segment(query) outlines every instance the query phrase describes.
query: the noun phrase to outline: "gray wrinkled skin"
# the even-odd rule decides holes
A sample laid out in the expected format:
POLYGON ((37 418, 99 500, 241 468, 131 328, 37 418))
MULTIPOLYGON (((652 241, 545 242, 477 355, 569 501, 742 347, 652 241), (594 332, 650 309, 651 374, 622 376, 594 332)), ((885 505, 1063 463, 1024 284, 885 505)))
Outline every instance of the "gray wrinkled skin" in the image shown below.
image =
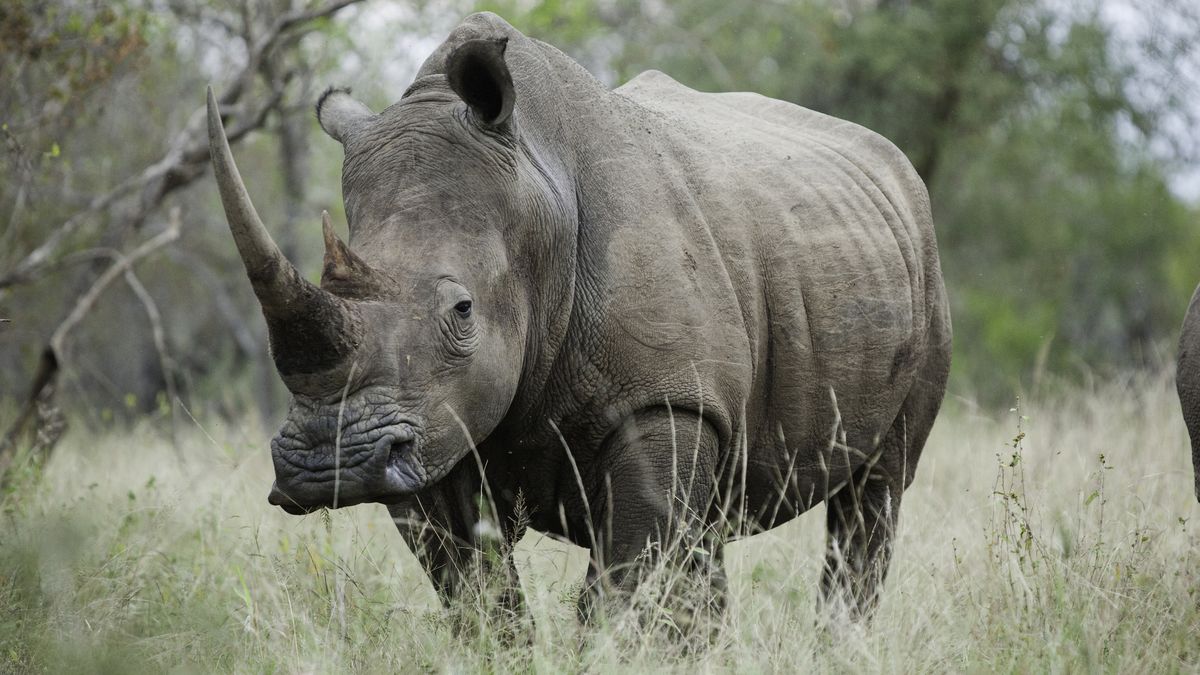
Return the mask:
MULTIPOLYGON (((272 447, 278 479, 270 501, 296 513, 335 504, 384 501, 446 600, 459 593, 476 550, 485 546, 478 495, 491 495, 504 538, 521 536, 515 505, 524 502, 529 526, 592 550, 590 589, 629 588, 648 542, 719 577, 720 541, 773 527, 825 501, 830 545, 822 582, 823 594, 857 614, 871 610, 888 563, 899 506, 943 397, 952 352, 950 322, 926 189, 900 150, 870 130, 790 104, 748 93, 700 94, 653 70, 610 92, 555 48, 525 37, 494 14, 476 14, 466 19, 429 58, 402 100, 376 115, 342 91, 329 92, 317 107, 323 128, 344 147, 343 189, 350 233, 349 248, 329 236, 322 293, 291 291, 287 275, 272 277, 292 297, 319 297, 322 314, 345 328, 331 335, 324 318, 302 314, 309 301, 264 301, 276 361, 295 401, 272 447)), ((280 267, 247 259, 247 269, 280 267)), ((232 226, 240 212, 225 199, 232 226)))
POLYGON ((1181 403, 1183 417, 1187 427, 1191 441, 1194 472, 1194 488, 1196 497, 1200 502, 1200 286, 1192 297, 1183 325, 1179 347, 1177 366, 1177 390, 1181 403))

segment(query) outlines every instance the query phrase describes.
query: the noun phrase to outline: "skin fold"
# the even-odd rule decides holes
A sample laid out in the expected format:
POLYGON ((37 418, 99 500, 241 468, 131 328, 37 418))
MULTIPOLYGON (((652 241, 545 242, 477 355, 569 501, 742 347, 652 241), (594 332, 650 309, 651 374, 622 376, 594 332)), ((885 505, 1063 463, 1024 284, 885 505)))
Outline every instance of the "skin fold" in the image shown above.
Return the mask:
POLYGON ((503 601, 517 608, 521 595, 510 559, 485 554, 534 529, 590 549, 592 561, 580 610, 587 616, 599 596, 632 590, 650 561, 667 559, 705 586, 720 605, 722 543, 776 526, 825 502, 829 549, 821 583, 825 600, 857 617, 871 611, 888 564, 899 508, 943 396, 951 358, 950 320, 926 189, 903 154, 881 136, 849 122, 750 93, 700 94, 652 70, 611 92, 555 48, 526 37, 492 13, 468 16, 432 54, 400 101, 377 114, 342 90, 328 91, 317 107, 322 127, 344 148, 343 189, 350 236, 343 244, 326 224, 326 258, 321 287, 307 287, 269 240, 229 158, 215 102, 209 102, 214 161, 230 225, 267 318, 274 358, 294 401, 272 448, 277 478, 270 500, 291 512, 382 501, 448 603, 470 586, 480 565, 500 571, 503 601))

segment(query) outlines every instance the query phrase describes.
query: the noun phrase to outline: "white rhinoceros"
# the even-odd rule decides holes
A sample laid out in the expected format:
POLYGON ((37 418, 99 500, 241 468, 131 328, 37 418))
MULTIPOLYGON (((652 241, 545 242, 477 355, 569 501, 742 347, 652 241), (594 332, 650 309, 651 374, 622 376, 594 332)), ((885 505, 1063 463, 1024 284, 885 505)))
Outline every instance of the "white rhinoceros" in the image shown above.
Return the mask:
POLYGON ((257 215, 234 165, 210 91, 209 121, 214 165, 228 221, 267 322, 274 361, 293 398, 287 418, 271 445, 277 478, 269 499, 291 513, 370 502, 384 502, 446 600, 462 590, 487 541, 486 517, 511 541, 528 525, 591 550, 587 597, 604 589, 631 589, 646 561, 664 555, 718 582, 721 542, 776 526, 825 501, 830 544, 821 589, 857 614, 871 610, 888 563, 899 507, 943 397, 951 356, 951 326, 926 188, 903 154, 883 137, 852 123, 752 93, 700 94, 653 70, 610 92, 558 49, 525 36, 494 14, 470 15, 431 56, 400 100, 377 114, 342 90, 327 91, 316 108, 321 125, 344 149, 343 190, 350 235, 344 244, 326 223, 326 259, 320 287, 307 283, 278 250, 257 215))

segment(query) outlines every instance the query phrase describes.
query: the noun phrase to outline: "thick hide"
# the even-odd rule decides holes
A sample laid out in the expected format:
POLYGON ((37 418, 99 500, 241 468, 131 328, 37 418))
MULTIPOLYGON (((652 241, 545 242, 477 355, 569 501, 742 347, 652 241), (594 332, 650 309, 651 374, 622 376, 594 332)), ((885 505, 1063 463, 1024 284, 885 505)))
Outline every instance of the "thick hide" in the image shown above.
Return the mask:
POLYGON ((1177 390, 1181 402, 1183 418, 1187 426, 1191 442, 1195 484, 1194 488, 1196 497, 1200 502, 1200 287, 1198 287, 1191 301, 1183 324, 1179 348, 1177 366, 1177 390))

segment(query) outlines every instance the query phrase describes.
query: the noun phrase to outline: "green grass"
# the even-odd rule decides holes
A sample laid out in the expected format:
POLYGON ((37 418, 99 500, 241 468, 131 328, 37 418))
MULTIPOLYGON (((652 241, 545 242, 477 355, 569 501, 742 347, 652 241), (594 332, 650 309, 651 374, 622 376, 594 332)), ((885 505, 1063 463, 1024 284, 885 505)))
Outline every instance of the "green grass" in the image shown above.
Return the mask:
POLYGON ((1193 672, 1200 670, 1200 507, 1194 498, 1185 434, 1169 378, 1146 376, 1074 391, 993 415, 950 400, 921 461, 916 482, 905 496, 896 557, 876 619, 867 627, 818 628, 815 594, 823 543, 821 508, 788 525, 729 547, 730 606, 712 648, 687 651, 629 621, 583 630, 574 623, 574 599, 584 572, 585 553, 531 533, 517 548, 518 565, 538 628, 532 645, 504 645, 488 634, 463 639, 454 635, 416 561, 401 542, 382 506, 363 506, 295 519, 265 503, 271 477, 264 428, 205 421, 185 435, 179 456, 151 430, 94 437, 78 426, 65 437, 40 481, 6 496, 0 516, 0 671, 88 672, 211 671, 267 672, 560 671, 914 672, 947 671, 1061 672, 1066 671, 1193 672))

